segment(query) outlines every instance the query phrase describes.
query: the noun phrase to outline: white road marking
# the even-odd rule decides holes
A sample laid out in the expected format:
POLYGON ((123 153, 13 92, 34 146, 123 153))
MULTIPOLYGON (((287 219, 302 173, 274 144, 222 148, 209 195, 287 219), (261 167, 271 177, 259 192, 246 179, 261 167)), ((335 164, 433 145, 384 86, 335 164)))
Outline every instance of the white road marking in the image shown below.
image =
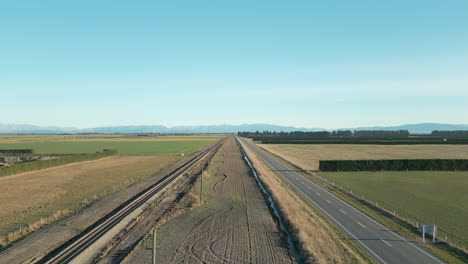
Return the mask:
POLYGON ((364 225, 359 222, 357 222, 358 224, 364 228, 366 228, 364 225))
POLYGON ((331 204, 332 203, 328 200, 326 200, 327 202, 331 204))
POLYGON ((382 239, 380 240, 389 246, 392 247, 392 245, 384 240, 382 239))
MULTIPOLYGON (((354 207, 345 202, 337 197, 331 194, 331 196, 339 201, 357 212, 369 220, 380 226, 394 235, 416 249, 434 260, 439 263, 444 264, 445 263, 436 258, 407 240, 399 235, 393 232, 385 226, 366 215, 354 207)), ((364 247, 368 250, 383 263, 386 263, 381 257, 360 241, 354 234, 347 229, 338 221, 330 215, 327 211, 322 208, 313 200, 303 192, 299 189, 292 183, 290 184, 296 188, 296 190, 303 194, 308 200, 314 204, 320 209, 329 217, 333 220, 341 227, 354 238, 364 247)), ((279 162, 269 157, 268 154, 265 154, 258 149, 257 147, 250 143, 251 146, 249 146, 256 154, 266 161, 267 159, 272 161, 279 162), (266 159, 262 154, 267 155, 266 159)), ((326 193, 330 193, 321 186, 314 183, 307 178, 306 181, 315 186, 319 188, 326 193)), ((283 167, 284 165, 280 163, 283 167)), ((288 179, 285 180, 289 181, 288 179)))
POLYGON ((321 196, 320 195, 317 191, 316 195, 317 193, 317 196, 321 196))
POLYGON ((341 209, 338 210, 344 214, 346 214, 346 212, 341 209))
MULTIPOLYGON (((294 183, 290 182, 292 186, 293 186, 301 193, 311 202, 314 204, 336 223, 344 230, 349 234, 365 248, 370 252, 384 264, 387 264, 378 254, 373 251, 360 240, 350 231, 345 227, 337 220, 332 216, 325 210, 321 207, 313 200, 303 192, 296 186, 295 187, 294 183)), ((286 179, 288 182, 290 181, 286 179)))

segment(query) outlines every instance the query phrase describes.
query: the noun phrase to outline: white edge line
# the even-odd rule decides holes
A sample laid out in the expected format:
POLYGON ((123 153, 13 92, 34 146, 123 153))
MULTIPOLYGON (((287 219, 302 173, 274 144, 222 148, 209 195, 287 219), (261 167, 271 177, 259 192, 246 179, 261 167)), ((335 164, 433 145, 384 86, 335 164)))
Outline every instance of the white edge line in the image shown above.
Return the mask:
MULTIPOLYGON (((323 191, 329 194, 333 197, 351 208, 364 216, 369 219, 373 222, 382 227, 392 234, 401 239, 421 252, 430 257, 439 263, 443 264, 445 263, 441 261, 435 257, 423 250, 399 235, 395 233, 391 230, 385 226, 375 220, 369 216, 365 214, 356 208, 350 205, 344 201, 340 199, 321 186, 313 182, 307 178, 306 178, 296 172, 294 172, 315 186, 319 188, 323 191)), ((278 161, 276 162, 280 163, 283 166, 288 167, 278 161)))
MULTIPOLYGON (((308 181, 315 186, 316 186, 325 192, 329 194, 335 198, 351 208, 364 216, 369 219, 373 222, 382 227, 392 234, 396 236, 415 248, 426 255, 438 262, 438 263, 445 264, 445 262, 443 262, 438 259, 422 249, 411 243, 409 241, 397 234, 392 231, 385 226, 373 219, 356 208, 350 205, 329 192, 329 191, 325 189, 321 186, 313 182, 307 178, 295 172, 297 174, 308 181)), ((303 195, 315 204, 310 198, 301 191, 293 184, 303 195)), ((288 167, 275 159, 275 160, 283 166, 289 169, 288 167)), ((266 161, 260 154, 259 157, 266 161)), ((321 210, 323 211, 328 215, 322 208, 321 210)), ((271 157, 272 158, 270 155, 265 153, 267 155, 271 157)), ((282 177, 286 179, 288 178, 282 177)), ((287 181, 291 183, 289 180, 287 181)), ((317 204, 316 205, 320 208, 317 204)), ((367 248, 364 244, 363 245, 367 248)))
POLYGON ((346 228, 338 221, 329 214, 314 201, 311 199, 304 193, 299 189, 293 183, 288 180, 296 189, 310 201, 322 211, 348 233, 357 241, 368 250, 373 254, 382 262, 385 264, 388 264, 383 259, 368 247, 361 241, 351 232, 346 228))

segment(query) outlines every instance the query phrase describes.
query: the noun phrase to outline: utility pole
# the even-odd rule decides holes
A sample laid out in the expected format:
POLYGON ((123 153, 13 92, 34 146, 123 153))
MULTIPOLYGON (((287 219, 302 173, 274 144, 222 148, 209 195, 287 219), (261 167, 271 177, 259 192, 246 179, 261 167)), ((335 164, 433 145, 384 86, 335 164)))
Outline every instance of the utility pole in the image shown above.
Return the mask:
POLYGON ((433 231, 433 243, 435 243, 436 235, 437 226, 434 224, 433 231))
POLYGON ((156 241, 156 228, 154 228, 153 235, 153 262, 151 263, 156 264, 156 244, 157 246, 156 241))
POLYGON ((202 166, 200 180, 200 191, 199 200, 201 206, 202 200, 202 192, 203 182, 203 178, 204 166, 202 166))

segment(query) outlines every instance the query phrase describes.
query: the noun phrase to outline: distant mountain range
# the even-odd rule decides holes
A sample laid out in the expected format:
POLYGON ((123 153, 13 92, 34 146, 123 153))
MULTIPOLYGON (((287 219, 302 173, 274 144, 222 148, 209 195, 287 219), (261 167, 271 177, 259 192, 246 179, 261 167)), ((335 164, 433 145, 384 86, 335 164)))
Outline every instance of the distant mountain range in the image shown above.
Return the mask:
MULTIPOLYGON (((71 127, 39 126, 24 124, 0 124, 0 133, 6 134, 11 133, 37 134, 88 133, 234 133, 240 131, 325 131, 323 130, 331 131, 331 129, 321 128, 298 128, 298 127, 263 124, 222 125, 185 126, 180 126, 168 127, 159 125, 125 126, 99 127, 94 128, 80 129, 71 127)), ((408 124, 397 126, 384 126, 364 127, 333 129, 334 130, 408 130, 412 133, 429 133, 434 130, 468 130, 468 125, 458 124, 422 123, 418 124, 408 124)))

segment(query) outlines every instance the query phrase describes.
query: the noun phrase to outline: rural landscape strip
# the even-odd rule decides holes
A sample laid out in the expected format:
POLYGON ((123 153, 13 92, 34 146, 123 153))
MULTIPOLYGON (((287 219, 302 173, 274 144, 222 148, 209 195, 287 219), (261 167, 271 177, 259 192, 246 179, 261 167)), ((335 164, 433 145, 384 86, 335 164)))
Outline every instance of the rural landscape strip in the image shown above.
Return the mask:
POLYGON ((363 250, 348 238, 348 236, 325 216, 321 211, 288 186, 287 182, 273 170, 242 141, 240 141, 246 154, 252 162, 259 177, 264 183, 279 207, 280 212, 293 236, 294 242, 300 250, 300 254, 305 263, 377 263, 363 250))
POLYGON ((259 149, 251 143, 247 143, 251 149, 259 155, 268 163, 278 171, 294 188, 300 192, 331 218, 349 234, 355 237, 358 243, 362 246, 381 263, 444 263, 417 246, 394 233, 359 211, 314 183, 306 179, 259 149), (381 242, 384 238, 387 242, 392 241, 394 247, 390 247, 386 244, 381 242), (346 211, 346 215, 341 213, 339 209, 346 211), (321 196, 315 194, 320 192, 321 196), (332 201, 330 204, 326 200, 332 201), (360 225, 367 226, 364 228, 360 225))
POLYGON ((265 186, 260 179, 256 171, 244 150, 237 137, 236 140, 241 149, 244 158, 251 170, 259 187, 264 195, 265 195, 269 203, 270 209, 272 210, 275 217, 278 222, 279 227, 282 232, 286 235, 289 249, 296 261, 296 263, 304 263, 304 262, 299 252, 296 247, 294 240, 291 234, 285 225, 284 221, 280 213, 275 201, 265 186))
POLYGON ((209 149, 196 156, 181 168, 176 171, 159 183, 148 188, 124 204, 91 228, 81 234, 70 242, 49 254, 39 261, 39 263, 85 263, 90 262, 107 242, 128 224, 130 220, 142 213, 142 208, 147 206, 146 202, 151 200, 167 186, 173 182, 176 178, 192 167, 200 160, 210 153, 215 146, 209 149), (87 250, 92 244, 97 244, 94 248, 87 250), (110 237, 106 234, 110 232, 110 237))
MULTIPOLYGON (((209 146, 205 146, 200 150, 194 152, 194 153, 184 157, 175 159, 171 158, 171 163, 165 163, 161 161, 165 160, 170 161, 168 156, 138 157, 120 157, 115 158, 122 163, 120 159, 146 159, 153 160, 153 166, 146 168, 134 168, 129 164, 123 163, 124 167, 119 168, 119 172, 112 172, 114 165, 103 171, 109 176, 123 173, 128 177, 133 171, 129 172, 127 167, 141 174, 143 172, 140 176, 141 181, 135 182, 129 186, 123 185, 125 188, 111 195, 101 197, 95 202, 78 211, 73 211, 74 214, 62 219, 56 223, 44 227, 36 231, 10 246, 3 248, 0 252, 0 263, 10 264, 15 263, 35 262, 49 252, 88 227, 106 214, 110 214, 112 210, 149 186, 155 184, 167 175, 181 167, 189 160, 196 156, 209 146), (147 173, 153 176, 142 179, 147 173)), ((87 171, 89 166, 75 168, 76 172, 87 171)), ((80 182, 77 184, 89 184, 89 182, 80 182)), ((131 179, 124 178, 124 183, 131 179)), ((43 175, 40 173, 39 182, 43 175)), ((95 163, 98 167, 102 163, 95 163)), ((97 173, 93 171, 86 172, 88 173, 97 173)), ((77 167, 79 164, 69 166, 77 167)), ((74 191, 72 190, 65 189, 65 191, 74 191)), ((85 180, 90 177, 86 176, 85 180)))
MULTIPOLYGON (((418 184, 426 179, 432 180, 421 187, 427 188, 428 184, 433 184, 432 191, 426 190, 430 198, 435 190, 439 192, 434 201, 433 208, 441 205, 437 202, 441 197, 452 198, 453 203, 449 202, 445 206, 438 209, 440 213, 434 212, 439 217, 448 218, 451 222, 445 222, 449 228, 459 227, 457 235, 449 233, 444 229, 437 227, 438 235, 437 243, 419 244, 439 258, 449 263, 459 264, 468 263, 468 252, 452 241, 457 241, 465 245, 467 241, 462 238, 466 235, 464 227, 465 223, 463 209, 459 207, 453 207, 458 200, 453 199, 457 194, 461 198, 467 193, 463 191, 463 183, 467 172, 427 172, 423 171, 417 172, 353 172, 329 173, 329 172, 317 174, 308 172, 294 163, 284 158, 286 157, 305 166, 302 158, 310 159, 311 155, 316 158, 321 154, 308 152, 309 156, 298 156, 295 152, 288 153, 278 152, 270 153, 271 145, 262 145, 261 147, 291 169, 295 170, 305 178, 325 187, 333 194, 355 207, 400 235, 414 241, 422 242, 420 232, 414 225, 418 219, 411 221, 398 215, 392 210, 386 210, 380 205, 381 199, 378 203, 364 199, 362 195, 358 195, 357 190, 366 191, 372 191, 378 195, 390 190, 403 191, 401 195, 391 192, 387 198, 392 199, 401 197, 405 202, 405 197, 412 197, 415 192, 425 192, 418 184), (354 192, 327 180, 341 182, 350 176, 349 183, 356 184, 351 188, 357 192, 354 192), (388 174, 388 180, 395 180, 396 185, 383 187, 382 177, 388 174), (377 185, 369 185, 362 181, 368 173, 377 185), (447 243, 445 236, 450 235, 452 243, 447 243), (330 174, 337 176, 330 178, 330 174), (449 192, 442 192, 449 189, 449 192), (404 182, 404 187, 400 184, 404 182)), ((392 147, 393 150, 398 149, 406 151, 411 148, 413 154, 417 150, 416 154, 421 155, 421 148, 426 150, 422 155, 433 157, 434 153, 440 153, 449 157, 459 156, 466 157, 466 147, 450 147, 456 151, 447 152, 448 148, 440 146, 423 146, 416 148, 412 146, 392 147)), ((421 202, 427 205, 431 200, 424 199, 424 195, 418 204, 408 201, 396 210, 402 211, 408 203, 412 203, 412 210, 419 209, 421 202)), ((323 155, 335 155, 338 149, 353 149, 357 147, 361 150, 366 150, 360 146, 347 147, 341 146, 329 151, 323 155)), ((382 156, 382 148, 371 151, 382 156)), ((409 155, 404 152, 392 152, 392 155, 409 155)), ((317 151, 323 148, 311 147, 317 151)), ((357 156, 365 154, 357 152, 357 156)), ((301 151, 302 155, 308 155, 301 151)), ((314 165, 308 164, 308 168, 314 165)), ((310 150, 310 146, 305 146, 310 150)))
MULTIPOLYGON (((233 137, 229 137, 213 158, 203 182, 203 201, 201 205, 182 215, 178 216, 158 229, 158 236, 156 261, 160 263, 293 263, 294 259, 289 252, 286 238, 282 234, 267 203, 242 155, 239 147, 233 137)), ((142 248, 123 263, 149 263, 151 255, 149 251, 142 248)))
POLYGON ((189 210, 195 206, 199 205, 198 196, 194 194, 195 183, 200 182, 201 178, 206 172, 206 168, 219 147, 218 147, 206 157, 203 161, 179 178, 174 186, 165 191, 161 197, 150 203, 150 207, 131 224, 127 228, 127 229, 112 240, 102 252, 95 262, 101 264, 107 264, 120 263, 126 259, 131 255, 138 251, 148 239, 153 240, 153 232, 161 225, 187 210, 189 210))

